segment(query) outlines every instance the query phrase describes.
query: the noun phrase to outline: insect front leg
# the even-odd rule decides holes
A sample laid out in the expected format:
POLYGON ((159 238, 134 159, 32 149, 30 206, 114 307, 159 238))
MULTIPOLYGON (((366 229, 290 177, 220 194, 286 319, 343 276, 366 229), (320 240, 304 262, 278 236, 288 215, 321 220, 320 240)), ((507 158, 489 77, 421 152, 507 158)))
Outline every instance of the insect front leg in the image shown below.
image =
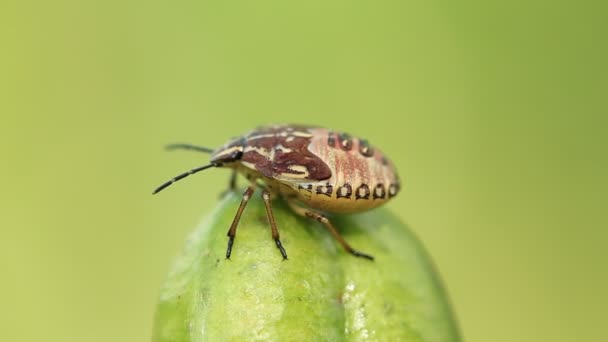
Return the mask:
POLYGON ((224 197, 232 192, 236 191, 237 183, 237 172, 234 168, 231 172, 231 175, 229 181, 228 189, 225 190, 221 192, 219 196, 220 198, 224 197))
POLYGON ((269 223, 271 227, 271 231, 273 240, 274 240, 277 247, 280 251, 282 255, 284 260, 288 258, 285 250, 281 243, 279 233, 276 224, 274 216, 272 211, 271 202, 270 192, 265 188, 262 193, 262 197, 264 202, 269 223))
POLYGON ((235 237, 238 224, 240 220, 242 214, 248 202, 255 190, 255 186, 249 186, 243 194, 241 202, 227 235, 229 237, 227 249, 226 254, 226 259, 230 259, 233 244, 235 237))
POLYGON ((298 214, 307 217, 312 218, 323 224, 326 228, 333 236, 342 246, 346 251, 353 255, 358 257, 362 257, 370 260, 374 260, 373 256, 359 251, 351 247, 344 239, 339 233, 327 217, 310 209, 304 207, 295 202, 293 199, 288 199, 288 203, 292 210, 298 214))
POLYGON ((236 190, 237 172, 235 169, 233 169, 231 175, 229 182, 229 186, 228 190, 230 191, 234 191, 236 190))

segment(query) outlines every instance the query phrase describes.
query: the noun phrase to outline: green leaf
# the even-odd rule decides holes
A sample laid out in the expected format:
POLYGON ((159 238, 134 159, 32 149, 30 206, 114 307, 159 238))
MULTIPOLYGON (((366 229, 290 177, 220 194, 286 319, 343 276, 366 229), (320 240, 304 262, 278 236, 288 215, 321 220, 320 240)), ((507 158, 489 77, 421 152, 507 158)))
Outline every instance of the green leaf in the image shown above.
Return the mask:
POLYGON ((297 216, 280 200, 274 201, 273 207, 281 238, 289 259, 284 261, 273 242, 262 201, 257 196, 251 200, 241 219, 230 260, 225 259, 227 233, 241 197, 233 194, 226 197, 189 238, 185 249, 174 265, 161 292, 155 319, 153 341, 460 341, 458 331, 443 289, 430 261, 419 242, 399 219, 383 207, 363 214, 330 217, 351 246, 376 257, 375 262, 355 257, 345 252, 319 222, 297 216))

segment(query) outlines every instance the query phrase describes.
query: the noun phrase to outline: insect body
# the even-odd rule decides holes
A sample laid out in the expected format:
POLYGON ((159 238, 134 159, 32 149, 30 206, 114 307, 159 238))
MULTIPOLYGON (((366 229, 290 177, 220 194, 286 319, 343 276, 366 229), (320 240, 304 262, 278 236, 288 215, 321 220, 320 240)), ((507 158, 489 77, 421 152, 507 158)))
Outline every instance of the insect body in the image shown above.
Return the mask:
POLYGON ((241 173, 249 180, 250 185, 245 191, 240 205, 228 233, 229 238, 226 258, 230 256, 239 220, 246 205, 257 187, 262 187, 262 194, 274 241, 286 260, 287 255, 280 241, 277 227, 272 212, 271 197, 282 196, 296 214, 315 219, 322 223, 347 251, 353 255, 374 260, 372 256, 355 250, 343 239, 327 217, 322 213, 356 213, 377 207, 397 195, 400 189, 399 178, 391 162, 378 150, 374 148, 365 140, 352 137, 344 133, 339 133, 323 128, 293 125, 261 126, 245 135, 231 141, 216 150, 184 144, 170 145, 172 149, 187 149, 211 153, 210 163, 177 176, 157 188, 154 193, 159 192, 173 183, 187 176, 211 167, 223 167, 232 168, 231 188, 234 189, 236 173, 241 173))

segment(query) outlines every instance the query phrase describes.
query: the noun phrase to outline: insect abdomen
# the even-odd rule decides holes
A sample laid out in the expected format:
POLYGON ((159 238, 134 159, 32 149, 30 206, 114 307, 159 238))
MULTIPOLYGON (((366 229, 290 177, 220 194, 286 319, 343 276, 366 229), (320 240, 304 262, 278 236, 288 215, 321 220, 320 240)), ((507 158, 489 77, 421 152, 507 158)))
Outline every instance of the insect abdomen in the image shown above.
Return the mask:
POLYGON ((296 189, 299 194, 300 199, 310 206, 330 212, 343 213, 359 212, 377 207, 397 195, 400 189, 399 179, 391 163, 379 150, 375 149, 365 140, 351 137, 346 134, 334 133, 325 129, 311 129, 314 137, 311 142, 309 150, 327 163, 332 172, 332 176, 324 181, 305 183, 299 183, 296 189))

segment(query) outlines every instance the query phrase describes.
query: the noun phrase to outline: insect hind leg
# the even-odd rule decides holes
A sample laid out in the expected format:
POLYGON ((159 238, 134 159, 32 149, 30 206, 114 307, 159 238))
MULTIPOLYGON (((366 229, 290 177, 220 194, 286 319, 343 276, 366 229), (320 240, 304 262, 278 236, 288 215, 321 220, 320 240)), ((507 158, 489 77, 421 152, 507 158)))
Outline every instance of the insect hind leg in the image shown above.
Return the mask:
POLYGON ((311 218, 316 220, 324 225, 325 227, 332 235, 342 246, 346 251, 355 256, 365 258, 369 260, 374 260, 373 256, 359 251, 351 247, 346 241, 339 233, 330 221, 326 216, 315 211, 304 207, 295 202, 293 199, 288 199, 287 202, 291 209, 297 214, 302 216, 311 218))

